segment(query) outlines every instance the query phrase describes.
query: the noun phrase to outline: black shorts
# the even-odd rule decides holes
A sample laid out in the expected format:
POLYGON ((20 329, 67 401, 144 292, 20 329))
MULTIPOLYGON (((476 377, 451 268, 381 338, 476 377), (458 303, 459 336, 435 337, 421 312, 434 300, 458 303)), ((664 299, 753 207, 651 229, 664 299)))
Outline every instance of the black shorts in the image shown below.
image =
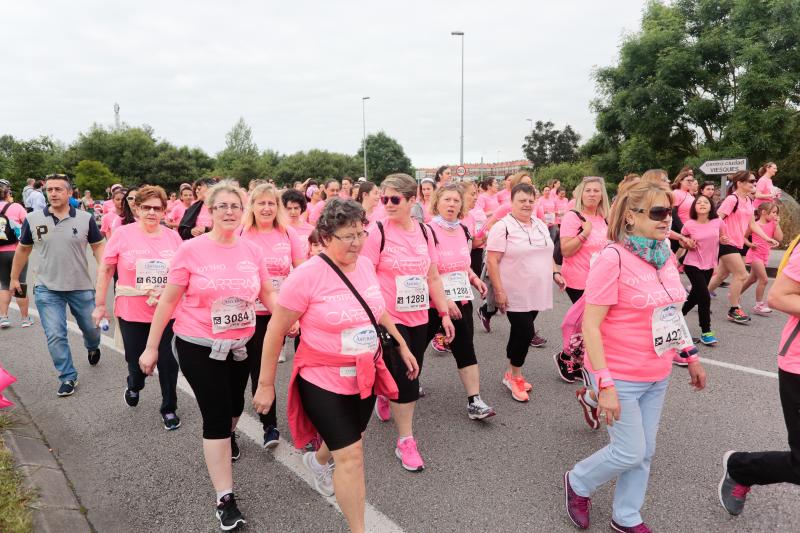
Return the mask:
MULTIPOLYGON (((0 290, 10 290, 10 280, 12 263, 15 252, 13 251, 4 251, 0 253, 0 290)), ((20 283, 26 283, 27 262, 20 273, 20 283)))
POLYGON ((298 390, 304 411, 328 447, 332 451, 344 448, 360 440, 367 426, 375 404, 376 398, 374 394, 362 400, 358 394, 350 395, 337 394, 319 387, 307 381, 298 375, 296 379, 298 390))
MULTIPOLYGON (((457 305, 461 311, 462 315, 461 319, 452 321, 455 329, 455 336, 449 346, 457 364, 457 368, 460 369, 477 364, 477 360, 473 341, 474 335, 473 308, 471 301, 462 304, 458 301, 457 305)), ((428 342, 433 339, 436 333, 441 331, 442 320, 438 314, 438 310, 432 307, 429 311, 428 333, 427 331, 426 348, 428 342)))
MULTIPOLYGON (((421 374, 423 366, 424 355, 427 345, 427 337, 428 323, 415 326, 406 326, 402 324, 396 324, 397 329, 406 342, 410 351, 417 361, 421 374)), ((413 380, 409 380, 404 370, 402 373, 393 376, 399 391, 399 395, 395 403, 409 403, 414 402, 419 399, 419 376, 413 380)))
POLYGON ((720 243, 718 257, 721 257, 725 255, 734 254, 738 253, 743 256, 747 253, 745 247, 739 248, 731 245, 721 244, 720 243))

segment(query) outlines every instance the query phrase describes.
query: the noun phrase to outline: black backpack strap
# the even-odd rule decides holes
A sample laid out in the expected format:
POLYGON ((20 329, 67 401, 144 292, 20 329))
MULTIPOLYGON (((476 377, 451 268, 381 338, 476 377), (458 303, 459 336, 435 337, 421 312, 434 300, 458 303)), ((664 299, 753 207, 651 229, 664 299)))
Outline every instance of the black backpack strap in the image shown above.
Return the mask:
POLYGON ((0 212, 0 216, 4 216, 11 205, 11 202, 7 202, 6 204, 0 212))
POLYGON ((460 225, 462 228, 464 232, 466 238, 468 242, 472 240, 472 237, 467 227, 462 223, 460 225))
POLYGON ((376 224, 380 233, 381 237, 380 242, 379 253, 382 253, 383 250, 385 245, 385 234, 383 225, 381 221, 376 221, 376 224))
MULTIPOLYGON (((427 244, 428 240, 428 236, 427 231, 425 228, 425 224, 421 222, 419 222, 420 227, 424 238, 425 238, 427 244)), ((436 237, 434 232, 433 234, 434 243, 437 247, 438 245, 438 240, 436 237)))

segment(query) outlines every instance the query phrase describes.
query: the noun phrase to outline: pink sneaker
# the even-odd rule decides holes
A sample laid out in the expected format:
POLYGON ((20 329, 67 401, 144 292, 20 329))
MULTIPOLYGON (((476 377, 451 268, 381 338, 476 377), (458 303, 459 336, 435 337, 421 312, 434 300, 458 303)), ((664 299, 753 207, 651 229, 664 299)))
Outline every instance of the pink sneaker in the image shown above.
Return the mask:
POLYGON ((688 367, 688 363, 687 363, 685 358, 682 358, 678 352, 676 351, 675 355, 673 357, 673 361, 672 361, 674 365, 682 367, 688 367))
POLYGON ((416 441, 412 436, 403 440, 398 439, 395 454, 401 461, 402 465, 406 470, 414 472, 421 472, 424 468, 424 463, 418 451, 416 441))
POLYGON ((765 302, 757 302, 753 308, 753 312, 758 315, 763 316, 768 316, 772 311, 765 302))
POLYGON ((388 398, 384 396, 378 395, 376 401, 374 410, 377 418, 382 421, 385 422, 391 419, 391 411, 389 402, 388 398))

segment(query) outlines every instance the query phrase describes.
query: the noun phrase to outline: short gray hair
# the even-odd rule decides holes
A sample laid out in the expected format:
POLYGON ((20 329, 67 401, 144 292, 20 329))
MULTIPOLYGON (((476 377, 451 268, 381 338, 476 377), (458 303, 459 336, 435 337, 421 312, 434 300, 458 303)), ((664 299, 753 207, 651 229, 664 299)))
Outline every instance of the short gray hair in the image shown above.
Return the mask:
POLYGON ((344 199, 336 197, 328 200, 317 222, 316 228, 321 238, 326 241, 331 239, 335 231, 340 228, 352 226, 359 221, 366 227, 369 223, 365 211, 361 205, 355 201, 350 199, 344 199))

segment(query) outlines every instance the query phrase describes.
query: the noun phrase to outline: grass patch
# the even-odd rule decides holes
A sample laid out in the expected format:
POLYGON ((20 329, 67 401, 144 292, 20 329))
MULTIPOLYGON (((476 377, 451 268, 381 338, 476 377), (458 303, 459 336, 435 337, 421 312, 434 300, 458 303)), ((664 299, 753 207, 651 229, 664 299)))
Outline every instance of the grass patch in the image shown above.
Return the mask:
MULTIPOLYGON (((34 493, 22 486, 22 475, 16 467, 11 454, 6 447, 0 435, 0 531, 11 533, 29 533, 33 531, 32 524, 32 516, 30 508, 34 498, 34 493)), ((9 428, 14 423, 10 415, 0 412, 0 432, 9 428)))

